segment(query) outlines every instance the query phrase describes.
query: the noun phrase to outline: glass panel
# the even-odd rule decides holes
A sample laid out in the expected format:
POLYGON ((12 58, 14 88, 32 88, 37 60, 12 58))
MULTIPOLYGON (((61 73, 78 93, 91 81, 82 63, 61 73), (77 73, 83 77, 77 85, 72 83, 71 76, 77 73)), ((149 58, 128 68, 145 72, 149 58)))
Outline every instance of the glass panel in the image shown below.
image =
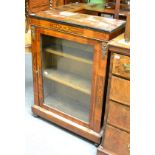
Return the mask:
POLYGON ((41 40, 42 38, 42 56, 43 78, 43 86, 44 104, 45 104, 66 114, 79 119, 86 122, 89 122, 90 100, 91 92, 92 64, 93 60, 93 46, 82 44, 75 42, 43 35, 42 34, 41 40))

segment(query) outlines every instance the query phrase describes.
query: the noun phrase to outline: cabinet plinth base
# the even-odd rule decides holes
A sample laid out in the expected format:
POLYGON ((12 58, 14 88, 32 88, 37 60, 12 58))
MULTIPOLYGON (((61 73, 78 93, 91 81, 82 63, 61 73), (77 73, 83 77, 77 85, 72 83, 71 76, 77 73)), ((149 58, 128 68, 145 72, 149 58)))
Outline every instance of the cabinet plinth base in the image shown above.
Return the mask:
POLYGON ((100 144, 101 139, 101 135, 103 134, 99 133, 98 133, 92 130, 91 129, 78 124, 72 121, 60 116, 59 115, 45 109, 39 106, 35 105, 33 105, 32 108, 32 112, 36 115, 40 116, 40 117, 50 121, 53 123, 54 123, 70 131, 74 132, 74 133, 83 137, 89 140, 98 144, 100 144))

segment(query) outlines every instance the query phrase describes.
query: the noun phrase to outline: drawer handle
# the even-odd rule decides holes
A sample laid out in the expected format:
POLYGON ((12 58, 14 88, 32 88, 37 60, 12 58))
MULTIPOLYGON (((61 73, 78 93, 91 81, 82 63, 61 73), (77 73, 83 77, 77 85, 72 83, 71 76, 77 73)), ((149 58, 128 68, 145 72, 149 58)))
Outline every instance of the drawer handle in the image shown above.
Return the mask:
POLYGON ((130 72, 130 64, 123 64, 123 65, 125 72, 130 72))

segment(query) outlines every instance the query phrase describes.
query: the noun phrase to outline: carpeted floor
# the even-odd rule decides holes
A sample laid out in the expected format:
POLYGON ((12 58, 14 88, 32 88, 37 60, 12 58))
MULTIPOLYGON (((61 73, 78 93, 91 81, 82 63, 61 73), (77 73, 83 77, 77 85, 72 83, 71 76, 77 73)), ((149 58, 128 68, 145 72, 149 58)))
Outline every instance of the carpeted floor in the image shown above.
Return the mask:
POLYGON ((26 144, 26 151, 25 155, 96 155, 96 149, 95 145, 86 140, 83 139, 74 134, 67 131, 47 121, 40 118, 36 118, 32 115, 31 110, 31 106, 33 103, 33 88, 32 71, 31 67, 32 67, 31 57, 31 53, 26 53, 25 56, 25 108, 25 118, 26 126, 25 124, 26 144))

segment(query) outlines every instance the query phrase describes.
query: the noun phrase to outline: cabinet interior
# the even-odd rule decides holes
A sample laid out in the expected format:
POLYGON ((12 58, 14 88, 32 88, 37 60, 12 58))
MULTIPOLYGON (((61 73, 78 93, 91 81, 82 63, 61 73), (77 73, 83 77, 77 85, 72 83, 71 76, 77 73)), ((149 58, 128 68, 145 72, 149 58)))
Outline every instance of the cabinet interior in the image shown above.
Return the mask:
POLYGON ((42 62, 43 82, 43 89, 44 103, 50 107, 76 118, 88 123, 89 121, 90 106, 91 98, 91 86, 92 76, 93 54, 93 46, 87 44, 83 44, 76 42, 58 38, 54 37, 43 35, 41 37, 42 42, 41 49, 42 62))

